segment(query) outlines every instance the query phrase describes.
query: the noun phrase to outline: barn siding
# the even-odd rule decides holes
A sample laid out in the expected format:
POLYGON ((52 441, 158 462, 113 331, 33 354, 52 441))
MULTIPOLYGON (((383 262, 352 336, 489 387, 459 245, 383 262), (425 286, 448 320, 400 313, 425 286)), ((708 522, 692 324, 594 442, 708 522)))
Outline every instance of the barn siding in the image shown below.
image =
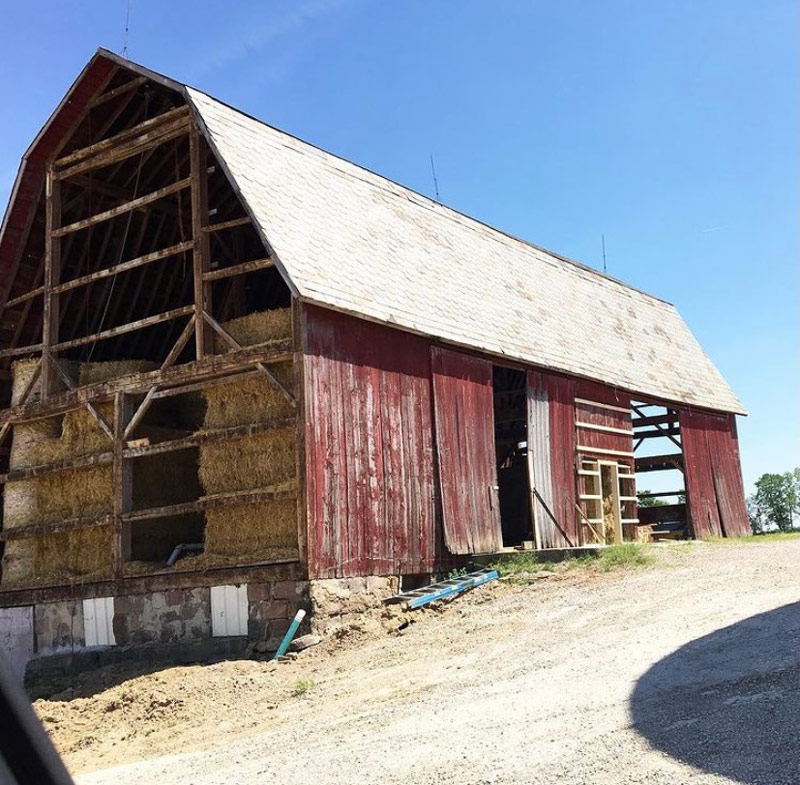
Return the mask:
POLYGON ((575 381, 566 377, 535 371, 528 371, 529 432, 534 438, 530 441, 533 451, 532 459, 535 486, 540 496, 534 508, 540 535, 540 548, 568 547, 578 545, 578 531, 576 502, 575 429, 575 381), (547 442, 548 454, 543 453, 547 442), (547 421, 542 423, 546 411, 547 421))
POLYGON ((630 395, 609 386, 584 380, 577 380, 575 393, 576 401, 575 422, 586 423, 628 431, 628 434, 578 427, 576 429, 577 444, 590 449, 578 450, 581 454, 611 460, 624 458, 613 453, 633 453, 633 441, 631 420, 630 395), (607 406, 594 406, 586 401, 603 404, 607 406), (608 405, 626 410, 606 409, 608 405))
POLYGON ((497 487, 497 472, 495 451, 492 370, 492 362, 477 357, 434 347, 432 358, 436 437, 445 541, 449 551, 456 554, 495 553, 502 545, 497 487))
POLYGON ((434 502, 434 455, 429 341, 395 330, 311 306, 304 306, 306 403, 306 480, 309 534, 309 573, 311 578, 427 572, 435 569, 436 549, 434 502))
POLYGON ((750 532, 744 498, 744 488, 742 478, 735 416, 730 414, 719 415, 694 411, 682 410, 680 414, 681 435, 684 454, 686 483, 692 532, 695 537, 726 536, 741 536, 750 532))

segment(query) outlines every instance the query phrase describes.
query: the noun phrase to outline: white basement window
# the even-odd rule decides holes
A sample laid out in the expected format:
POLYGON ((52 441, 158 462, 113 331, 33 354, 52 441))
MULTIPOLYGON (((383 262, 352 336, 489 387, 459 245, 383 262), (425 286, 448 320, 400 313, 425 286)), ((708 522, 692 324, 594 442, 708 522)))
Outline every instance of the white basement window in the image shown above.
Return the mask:
POLYGON ((210 594, 211 603, 212 633, 213 637, 238 636, 247 636, 248 615, 247 584, 236 586, 231 585, 211 587, 210 594))
POLYGON ((86 647, 116 645, 113 629, 114 600, 114 597, 83 599, 84 638, 86 647))

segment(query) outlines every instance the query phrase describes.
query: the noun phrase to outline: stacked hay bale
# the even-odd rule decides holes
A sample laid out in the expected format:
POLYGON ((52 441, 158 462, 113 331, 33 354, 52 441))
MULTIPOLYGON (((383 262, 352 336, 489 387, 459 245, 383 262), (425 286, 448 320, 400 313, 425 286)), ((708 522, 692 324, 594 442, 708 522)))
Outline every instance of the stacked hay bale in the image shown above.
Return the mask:
MULTIPOLYGON (((297 557, 296 500, 290 499, 246 504, 237 503, 206 510, 205 546, 204 561, 211 563, 261 561, 297 557)), ((268 488, 291 490, 296 488, 296 432, 293 428, 270 431, 253 436, 202 445, 199 454, 199 478, 207 496, 238 491, 245 492, 268 488)), ((207 430, 257 423, 267 423, 293 415, 294 409, 267 376, 257 376, 208 388, 204 393, 206 408, 203 428, 207 430)), ((252 314, 226 323, 225 328, 243 347, 291 338, 291 310, 287 308, 252 314)), ((294 385, 292 361, 269 367, 287 390, 292 390, 294 385)), ((215 338, 215 351, 224 351, 228 346, 215 338)))
MULTIPOLYGON (((110 463, 94 467, 56 471, 39 477, 7 483, 4 496, 4 528, 9 529, 27 525, 57 522, 73 518, 94 519, 113 512, 112 468, 110 463)), ((7 542, 2 563, 3 585, 67 579, 98 579, 110 576, 112 568, 112 528, 108 525, 47 534, 7 542)), ((55 417, 15 426, 9 464, 11 471, 110 452, 113 444, 86 407, 55 417)), ((153 456, 136 460, 133 465, 134 508, 142 508, 172 503, 176 495, 188 493, 192 499, 199 493, 194 456, 176 457, 153 456)), ((78 383, 84 385, 105 381, 130 373, 152 370, 156 365, 145 361, 107 362, 80 365, 78 383)), ((17 403, 36 366, 36 362, 22 361, 13 365, 12 405, 17 403)), ((107 422, 113 423, 113 403, 106 402, 96 406, 107 422)), ((164 429, 142 428, 142 436, 157 430, 161 439, 164 429)), ((31 401, 39 393, 35 386, 31 401)))

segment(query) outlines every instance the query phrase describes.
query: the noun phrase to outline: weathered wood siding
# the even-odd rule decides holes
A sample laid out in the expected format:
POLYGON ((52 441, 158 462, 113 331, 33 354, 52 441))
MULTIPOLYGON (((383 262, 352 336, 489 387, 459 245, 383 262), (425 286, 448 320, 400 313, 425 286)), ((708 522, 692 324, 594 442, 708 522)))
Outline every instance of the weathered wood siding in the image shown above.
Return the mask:
POLYGON ((530 460, 534 501, 533 506, 539 537, 539 548, 570 547, 578 544, 575 461, 575 381, 568 378, 536 371, 528 371, 528 417, 530 460))
POLYGON ((680 414, 681 437, 684 453, 686 486, 688 498, 690 522, 693 535, 697 537, 746 535, 750 532, 745 503, 735 416, 731 414, 716 414, 683 410, 680 414))
POLYGON ((303 306, 305 331, 306 477, 309 535, 309 576, 330 577, 427 572, 433 570, 436 550, 434 526, 434 458, 429 343, 421 338, 319 308, 303 306))
POLYGON ((445 543, 450 552, 456 554, 485 553, 497 551, 502 546, 495 449, 492 374, 492 363, 477 357, 433 347, 432 358, 436 433, 445 543))
POLYGON ((631 418, 630 395, 606 385, 578 379, 575 394, 575 411, 577 450, 581 454, 607 460, 630 458, 633 448, 633 440, 631 418))

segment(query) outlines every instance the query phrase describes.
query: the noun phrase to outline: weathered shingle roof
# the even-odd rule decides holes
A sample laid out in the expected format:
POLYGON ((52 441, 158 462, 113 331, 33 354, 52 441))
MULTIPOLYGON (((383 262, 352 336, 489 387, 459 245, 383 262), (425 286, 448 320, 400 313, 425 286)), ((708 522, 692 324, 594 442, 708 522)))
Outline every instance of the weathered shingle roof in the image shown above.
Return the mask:
POLYGON ((212 143, 296 292, 307 300, 465 346, 608 383, 641 394, 697 406, 741 413, 745 410, 672 305, 583 266, 561 258, 487 226, 397 184, 255 120, 190 87, 186 92, 202 119, 212 143))

